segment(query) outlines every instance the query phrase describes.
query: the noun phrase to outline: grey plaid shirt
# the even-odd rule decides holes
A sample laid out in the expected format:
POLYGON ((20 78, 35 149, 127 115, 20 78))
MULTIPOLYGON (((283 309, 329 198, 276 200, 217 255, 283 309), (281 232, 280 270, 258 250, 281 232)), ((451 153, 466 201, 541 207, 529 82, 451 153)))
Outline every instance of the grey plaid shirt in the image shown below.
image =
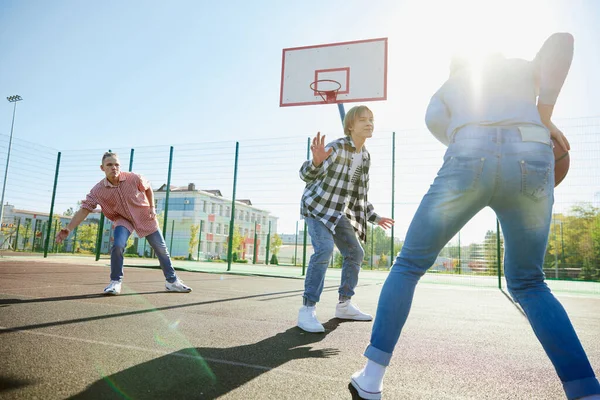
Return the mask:
POLYGON ((366 243, 366 222, 378 223, 381 217, 374 212, 374 207, 367 199, 369 184, 370 154, 363 146, 362 175, 351 193, 348 189, 351 177, 349 172, 352 161, 352 156, 356 148, 350 136, 346 136, 330 143, 325 147, 333 150, 329 156, 319 167, 315 167, 310 159, 304 162, 300 170, 300 178, 307 183, 301 200, 301 215, 305 217, 311 217, 320 221, 335 234, 335 229, 342 215, 346 215, 361 240, 366 243), (348 205, 346 210, 346 200, 348 205))

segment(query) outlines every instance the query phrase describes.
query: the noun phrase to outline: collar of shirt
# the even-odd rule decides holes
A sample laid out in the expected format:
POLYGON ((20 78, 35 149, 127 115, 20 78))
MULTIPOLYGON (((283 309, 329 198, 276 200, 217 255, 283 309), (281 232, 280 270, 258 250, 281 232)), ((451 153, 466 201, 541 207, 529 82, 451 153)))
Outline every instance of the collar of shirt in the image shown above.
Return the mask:
MULTIPOLYGON (((103 181, 105 187, 118 187, 114 185, 105 177, 103 181)), ((126 175, 121 173, 119 176, 119 182, 122 182, 126 180, 127 179, 126 175)))
MULTIPOLYGON (((355 153, 356 151, 356 145, 355 145, 351 136, 347 135, 345 138, 346 143, 350 146, 351 146, 355 153)), ((363 144, 363 146, 360 153, 362 156, 363 160, 364 160, 368 159, 367 150, 366 152, 366 148, 363 144)))

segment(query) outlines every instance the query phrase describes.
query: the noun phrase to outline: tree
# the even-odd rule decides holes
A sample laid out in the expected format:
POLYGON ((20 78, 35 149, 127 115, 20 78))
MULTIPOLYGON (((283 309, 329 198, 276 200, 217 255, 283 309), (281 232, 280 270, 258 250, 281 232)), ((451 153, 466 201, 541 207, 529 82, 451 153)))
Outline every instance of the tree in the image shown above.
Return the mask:
POLYGON ((341 268, 343 264, 343 257, 341 253, 337 252, 334 255, 333 267, 336 268, 341 268))
POLYGON ((80 248, 79 249, 83 251, 93 252, 96 247, 96 242, 98 231, 98 224, 96 221, 92 221, 88 224, 78 226, 77 239, 77 243, 74 244, 76 249, 80 248), (79 243, 79 245, 76 244, 79 243))
POLYGON ((190 239, 188 245, 188 259, 191 260, 194 253, 197 247, 198 243, 198 234, 200 227, 199 223, 198 225, 192 224, 190 227, 190 239))
POLYGON ((31 220, 27 220, 25 224, 22 224, 19 228, 19 240, 22 244, 16 243, 15 246, 15 250, 19 249, 19 247, 23 250, 25 250, 28 244, 30 236, 32 233, 31 228, 31 224, 32 226, 31 220))
MULTIPOLYGON (((598 272, 600 259, 595 250, 599 245, 595 240, 598 236, 598 232, 597 221, 599 217, 599 209, 589 204, 582 204, 571 207, 571 214, 562 222, 564 232, 560 241, 565 243, 566 263, 568 267, 580 269, 578 278, 588 280, 598 279, 598 272)), ((554 230, 554 234, 560 236, 556 229, 560 229, 560 224, 551 224, 551 230, 554 230)))
POLYGON ((386 255, 382 253, 380 256, 378 264, 378 268, 379 267, 387 268, 388 264, 388 259, 386 255))
POLYGON ((232 243, 232 251, 235 255, 235 259, 236 261, 240 254, 243 254, 244 245, 245 243, 245 239, 242 235, 241 232, 241 228, 238 227, 236 230, 235 228, 233 232, 232 243))
POLYGON ((5 243, 8 242, 10 243, 10 239, 14 236, 16 235, 17 225, 11 224, 7 224, 6 226, 2 226, 0 239, 2 240, 2 243, 0 243, 0 248, 3 248, 5 243))
POLYGON ((75 212, 73 208, 74 207, 70 207, 62 214, 65 216, 73 216, 75 212))
POLYGON ((278 255, 278 253, 282 244, 282 240, 280 236, 276 233, 271 237, 271 239, 270 248, 273 255, 278 255))
POLYGON ((504 239, 500 238, 500 260, 498 260, 498 252, 497 233, 489 229, 486 233, 484 240, 484 261, 487 275, 496 275, 497 273, 498 264, 502 265, 503 249, 503 240, 504 239))

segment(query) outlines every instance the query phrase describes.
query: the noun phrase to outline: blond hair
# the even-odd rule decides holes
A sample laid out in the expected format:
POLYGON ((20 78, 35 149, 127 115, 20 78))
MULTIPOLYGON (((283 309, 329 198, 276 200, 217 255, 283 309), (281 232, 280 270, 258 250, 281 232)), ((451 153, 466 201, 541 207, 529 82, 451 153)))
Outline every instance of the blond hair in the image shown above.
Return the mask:
POLYGON ((343 124, 344 128, 344 132, 347 137, 351 135, 350 129, 353 128, 355 122, 358 117, 362 115, 364 111, 368 111, 373 117, 373 113, 367 106, 362 105, 356 106, 350 109, 345 115, 343 124))

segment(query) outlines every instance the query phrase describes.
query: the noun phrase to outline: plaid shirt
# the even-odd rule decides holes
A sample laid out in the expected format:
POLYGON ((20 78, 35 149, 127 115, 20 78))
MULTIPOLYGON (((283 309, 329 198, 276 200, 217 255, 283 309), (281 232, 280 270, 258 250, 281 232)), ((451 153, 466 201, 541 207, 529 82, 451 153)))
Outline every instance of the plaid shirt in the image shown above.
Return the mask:
POLYGON ((145 191, 150 188, 150 183, 144 178, 138 174, 127 172, 121 172, 119 178, 119 185, 115 186, 105 178, 95 185, 86 197, 81 204, 81 208, 85 209, 89 211, 94 211, 99 204, 106 218, 114 222, 114 227, 121 226, 125 227, 130 233, 135 230, 139 237, 144 237, 156 232, 159 228, 158 222, 153 212, 153 206, 149 204, 145 191))
POLYGON ((346 136, 330 143, 325 147, 333 150, 327 159, 319 166, 315 167, 310 159, 304 162, 300 170, 300 178, 307 183, 301 200, 301 215, 305 217, 311 217, 320 221, 335 234, 335 229, 342 215, 346 215, 361 240, 366 243, 366 222, 378 223, 381 217, 374 212, 374 207, 367 199, 369 184, 370 154, 363 146, 362 175, 351 193, 348 189, 351 177, 349 173, 352 161, 352 156, 356 148, 350 136, 346 136))

